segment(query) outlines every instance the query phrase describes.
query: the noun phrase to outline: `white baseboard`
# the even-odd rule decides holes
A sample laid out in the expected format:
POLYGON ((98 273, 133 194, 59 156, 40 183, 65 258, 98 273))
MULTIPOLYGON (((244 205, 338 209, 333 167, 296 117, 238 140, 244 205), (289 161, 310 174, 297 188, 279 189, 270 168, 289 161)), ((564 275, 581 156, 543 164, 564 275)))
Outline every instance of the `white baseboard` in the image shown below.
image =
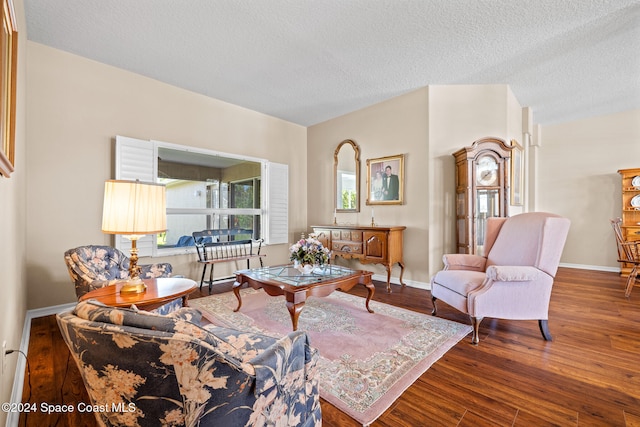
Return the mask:
MULTIPOLYGON (((404 282, 407 286, 421 289, 430 290, 430 284, 422 282, 403 279, 404 282)), ((373 280, 385 282, 385 284, 387 279, 386 275, 380 274, 375 274, 371 276, 373 280)), ((391 277, 390 283, 396 285, 401 285, 399 278, 395 277, 391 277)))
MULTIPOLYGON (((13 403, 21 403, 22 397, 24 382, 24 377, 26 366, 26 358, 28 354, 29 343, 30 337, 31 321, 35 318, 43 317, 72 309, 78 303, 71 303, 67 304, 54 306, 37 309, 29 310, 26 313, 20 345, 20 350, 23 357, 18 356, 10 401, 13 403)), ((7 413, 6 427, 17 427, 19 423, 19 413, 11 411, 7 413)))
POLYGON ((587 270, 598 271, 611 272, 620 273, 621 269, 618 267, 601 266, 589 265, 580 264, 564 263, 560 263, 559 266, 562 267, 577 269, 582 269, 587 270))

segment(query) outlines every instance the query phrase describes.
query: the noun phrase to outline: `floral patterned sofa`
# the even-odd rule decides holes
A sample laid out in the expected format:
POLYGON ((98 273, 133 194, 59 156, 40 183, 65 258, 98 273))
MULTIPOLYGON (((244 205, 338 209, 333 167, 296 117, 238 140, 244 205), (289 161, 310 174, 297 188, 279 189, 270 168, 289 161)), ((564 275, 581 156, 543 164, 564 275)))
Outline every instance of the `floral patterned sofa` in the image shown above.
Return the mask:
MULTIPOLYGON (((108 246, 90 245, 79 247, 66 251, 64 256, 67 267, 72 280, 75 284, 77 298, 95 289, 109 285, 114 280, 128 279, 129 275, 129 258, 116 248, 108 246)), ((140 275, 142 279, 151 278, 170 277, 173 268, 170 263, 159 263, 157 264, 137 265, 141 268, 140 275)))
POLYGON ((56 315, 59 327, 83 378, 92 405, 109 409, 95 414, 100 425, 117 426, 321 426, 318 380, 315 375, 318 352, 310 346, 306 332, 294 332, 280 339, 208 325, 200 326, 201 312, 192 308, 183 308, 164 316, 148 312, 108 307, 93 300, 78 303, 75 309, 56 315))

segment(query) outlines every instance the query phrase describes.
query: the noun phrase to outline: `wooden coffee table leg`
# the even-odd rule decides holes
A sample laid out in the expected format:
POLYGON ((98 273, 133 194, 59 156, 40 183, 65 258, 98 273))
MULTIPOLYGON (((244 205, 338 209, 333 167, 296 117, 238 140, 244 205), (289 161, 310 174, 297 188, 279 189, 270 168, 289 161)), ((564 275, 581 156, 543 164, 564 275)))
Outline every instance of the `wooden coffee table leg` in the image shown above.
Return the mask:
POLYGON ((298 319, 301 312, 305 304, 306 300, 306 291, 302 291, 304 292, 285 293, 286 303, 287 308, 290 314, 291 319, 293 328, 293 331, 297 331, 298 323, 298 319))
POLYGON ((364 282, 360 281, 367 289, 368 293, 366 301, 366 307, 368 311, 368 312, 373 313, 375 312, 373 310, 369 308, 369 303, 373 296, 375 291, 375 287, 372 282, 370 278, 370 276, 369 276, 367 277, 366 277, 364 282))
POLYGON ((242 284, 242 282, 235 281, 233 285, 232 289, 238 301, 238 305, 236 309, 232 311, 236 312, 239 311, 242 305, 242 301, 240 293, 240 288, 242 284))
POLYGON ((286 304, 288 310, 290 314, 291 319, 293 328, 293 331, 297 331, 298 321, 299 316, 305 304, 305 302, 295 303, 287 301, 286 304))

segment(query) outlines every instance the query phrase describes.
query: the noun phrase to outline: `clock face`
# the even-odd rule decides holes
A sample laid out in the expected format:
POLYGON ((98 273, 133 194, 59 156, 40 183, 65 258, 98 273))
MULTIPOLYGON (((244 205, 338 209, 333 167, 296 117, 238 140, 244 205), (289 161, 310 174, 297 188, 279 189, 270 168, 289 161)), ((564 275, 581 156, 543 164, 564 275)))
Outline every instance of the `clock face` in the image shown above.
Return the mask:
POLYGON ((498 166, 497 162, 493 157, 489 156, 482 156, 477 160, 476 167, 476 181, 478 185, 487 186, 494 186, 498 184, 498 166))

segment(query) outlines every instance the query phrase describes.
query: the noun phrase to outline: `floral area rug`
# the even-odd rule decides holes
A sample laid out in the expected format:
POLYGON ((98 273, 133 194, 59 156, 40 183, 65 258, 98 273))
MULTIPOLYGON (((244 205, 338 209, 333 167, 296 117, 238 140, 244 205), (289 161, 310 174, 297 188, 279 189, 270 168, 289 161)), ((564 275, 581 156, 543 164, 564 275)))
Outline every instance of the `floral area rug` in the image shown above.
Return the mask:
MULTIPOLYGON (((364 298, 340 292, 335 292, 325 298, 309 297, 299 317, 298 330, 307 332, 313 346, 319 350, 320 358, 318 369, 321 397, 366 426, 374 421, 419 377, 436 361, 472 330, 470 326, 373 301, 369 305, 376 313, 366 311, 364 298)), ((206 319, 217 325, 279 337, 292 331, 291 319, 283 297, 270 297, 263 290, 242 289, 242 309, 236 313, 237 299, 232 292, 189 300, 189 306, 200 309, 206 319)))

